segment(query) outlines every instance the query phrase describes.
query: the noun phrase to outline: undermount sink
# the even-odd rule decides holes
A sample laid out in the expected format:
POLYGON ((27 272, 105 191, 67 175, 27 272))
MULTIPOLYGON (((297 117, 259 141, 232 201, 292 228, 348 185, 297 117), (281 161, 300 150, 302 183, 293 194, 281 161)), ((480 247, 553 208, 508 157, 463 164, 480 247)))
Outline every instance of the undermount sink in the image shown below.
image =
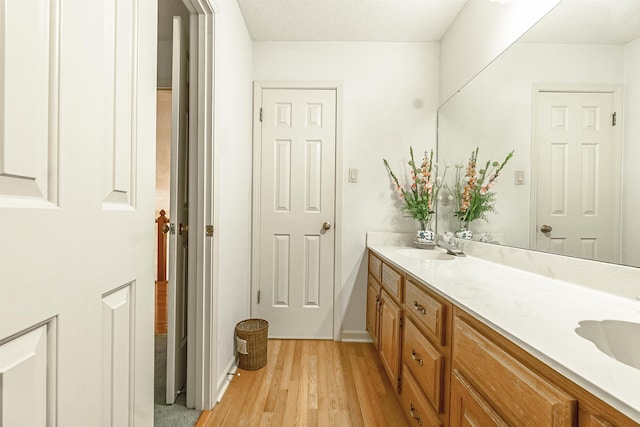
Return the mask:
POLYGON ((578 335, 594 343, 597 348, 604 353, 614 359, 629 366, 640 369, 640 323, 636 323, 616 320, 605 320, 599 321, 589 320, 579 321, 579 327, 574 330, 578 335))
POLYGON ((438 249, 428 249, 408 248, 398 249, 397 253, 402 256, 416 259, 429 260, 433 260, 442 261, 451 260, 455 258, 455 256, 445 253, 438 249))

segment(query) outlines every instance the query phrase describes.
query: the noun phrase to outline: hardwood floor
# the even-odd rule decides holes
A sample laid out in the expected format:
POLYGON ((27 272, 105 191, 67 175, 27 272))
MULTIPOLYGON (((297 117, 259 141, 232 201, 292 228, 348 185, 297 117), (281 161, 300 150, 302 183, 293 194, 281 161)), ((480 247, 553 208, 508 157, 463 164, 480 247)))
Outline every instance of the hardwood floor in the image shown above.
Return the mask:
POLYGON ((407 426, 400 403, 375 350, 373 344, 307 340, 269 340, 267 364, 264 368, 254 371, 238 370, 221 401, 213 410, 203 412, 196 426, 331 426, 407 426))

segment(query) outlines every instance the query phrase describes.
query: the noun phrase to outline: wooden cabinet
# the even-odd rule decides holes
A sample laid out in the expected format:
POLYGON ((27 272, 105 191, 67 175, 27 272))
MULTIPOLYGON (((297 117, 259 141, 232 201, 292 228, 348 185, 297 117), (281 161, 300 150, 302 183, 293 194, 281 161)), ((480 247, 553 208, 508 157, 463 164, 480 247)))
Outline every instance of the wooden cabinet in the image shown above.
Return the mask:
POLYGON ((434 427, 443 425, 440 419, 425 398, 417 381, 413 376, 410 370, 404 364, 402 376, 403 380, 402 399, 403 410, 410 424, 425 427, 434 427))
MULTIPOLYGON (((405 282, 404 313, 405 313, 402 357, 405 370, 411 373, 411 379, 416 383, 416 390, 410 392, 419 394, 423 400, 427 402, 430 411, 436 415, 442 425, 448 425, 449 401, 449 373, 451 357, 450 318, 452 310, 452 305, 423 285, 419 284, 416 280, 408 278, 405 282)), ((403 370, 403 388, 402 393, 409 392, 407 388, 408 381, 403 370)))
MULTIPOLYGON (((456 381, 460 384, 456 402, 478 401, 479 399, 464 396, 466 390, 468 396, 482 396, 483 402, 499 415, 500 419, 511 425, 536 427, 543 426, 563 426, 570 427, 575 425, 577 413, 577 400, 527 366, 475 327, 476 321, 461 315, 456 311, 453 330, 453 370, 456 381)), ((452 408, 451 420, 464 419, 462 412, 466 406, 461 404, 452 408)))
POLYGON ((509 426, 491 406, 484 399, 464 377, 459 371, 454 369, 451 376, 451 407, 450 426, 460 426, 507 427, 509 426))
POLYGON ((565 377, 490 327, 455 305, 429 287, 370 252, 369 261, 367 308, 367 329, 377 343, 379 355, 393 385, 397 387, 409 425, 434 426, 512 426, 551 427, 560 426, 583 427, 627 427, 640 425, 565 377))
POLYGON ((400 307, 389 295, 385 288, 381 289, 380 306, 379 333, 379 353, 383 364, 393 385, 395 385, 398 393, 400 392, 400 366, 401 332, 401 324, 402 312, 400 307))
POLYGON ((366 317, 366 329, 370 334, 377 349, 378 348, 379 334, 379 317, 380 295, 381 285, 370 272, 368 280, 367 300, 366 317))
POLYGON ((430 343, 415 325, 409 316, 405 316, 402 356, 403 361, 406 366, 413 374, 419 384, 425 395, 432 405, 434 410, 439 413, 443 403, 444 365, 444 355, 430 343))
POLYGON ((418 323, 433 339, 439 345, 445 344, 445 306, 450 304, 437 299, 438 297, 434 294, 426 289, 425 285, 420 285, 412 281, 408 280, 406 285, 405 298, 405 305, 407 313, 411 313, 418 323))
POLYGON ((385 263, 382 263, 382 274, 381 283, 387 290, 396 300, 400 300, 403 295, 403 275, 385 263))
POLYGON ((369 256, 368 269, 370 274, 380 283, 382 279, 381 278, 381 272, 382 262, 380 258, 373 254, 374 253, 369 252, 369 256))
POLYGON ((371 335, 378 351, 383 365, 398 393, 400 392, 402 320, 402 305, 401 301, 404 279, 404 275, 388 265, 370 252, 369 257, 369 268, 367 292, 367 313, 366 324, 367 330, 371 335))

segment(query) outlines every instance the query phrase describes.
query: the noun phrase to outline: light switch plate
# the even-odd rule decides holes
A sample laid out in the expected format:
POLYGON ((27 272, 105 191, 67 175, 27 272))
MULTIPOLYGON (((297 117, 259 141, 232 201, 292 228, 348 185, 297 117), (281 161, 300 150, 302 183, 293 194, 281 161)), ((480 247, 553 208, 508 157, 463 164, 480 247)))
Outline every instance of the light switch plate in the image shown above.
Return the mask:
POLYGON ((358 181, 358 169, 356 168, 349 168, 349 174, 348 181, 352 183, 357 183, 358 181))
POLYGON ((524 185, 525 181, 525 176, 524 171, 520 170, 516 171, 515 172, 515 185, 524 185))

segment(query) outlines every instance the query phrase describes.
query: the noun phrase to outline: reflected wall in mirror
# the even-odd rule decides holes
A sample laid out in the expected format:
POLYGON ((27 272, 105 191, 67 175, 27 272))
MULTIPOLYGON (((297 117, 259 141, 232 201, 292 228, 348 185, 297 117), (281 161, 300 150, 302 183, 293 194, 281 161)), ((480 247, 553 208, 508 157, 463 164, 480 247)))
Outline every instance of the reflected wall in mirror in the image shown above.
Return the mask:
MULTIPOLYGON (((440 163, 466 163, 472 150, 480 146, 478 162, 503 158, 512 149, 515 155, 503 172, 495 188, 497 213, 489 214, 489 221, 474 221, 472 228, 476 237, 488 232, 500 244, 636 266, 640 265, 640 199, 637 188, 640 183, 640 0, 563 0, 559 5, 442 106, 438 114, 438 158, 440 163), (525 178, 523 183, 515 184, 518 171, 525 178), (552 227, 550 232, 540 232, 544 225, 552 227), (543 220, 541 210, 550 215, 543 220), (616 125, 611 122, 616 112, 616 125)), ((438 232, 453 231, 457 226, 451 205, 438 208, 438 232)))

